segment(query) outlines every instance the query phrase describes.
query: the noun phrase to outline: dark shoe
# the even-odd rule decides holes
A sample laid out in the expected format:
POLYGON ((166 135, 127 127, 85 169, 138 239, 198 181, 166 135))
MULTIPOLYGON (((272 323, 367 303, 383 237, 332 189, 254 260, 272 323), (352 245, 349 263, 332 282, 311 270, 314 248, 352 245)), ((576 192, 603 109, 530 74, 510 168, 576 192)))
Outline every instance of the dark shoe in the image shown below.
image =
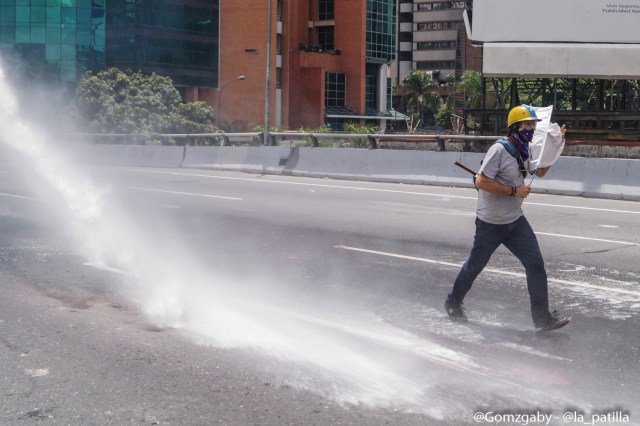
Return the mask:
POLYGON ((558 329, 567 325, 570 321, 570 319, 565 317, 561 318, 559 313, 555 310, 551 313, 549 313, 547 318, 545 322, 539 325, 536 325, 536 332, 543 333, 541 332, 546 332, 558 329))
POLYGON ((447 300, 444 305, 445 309, 449 316, 452 321, 463 322, 467 322, 468 319, 464 312, 465 309, 463 308, 462 303, 459 303, 447 300))

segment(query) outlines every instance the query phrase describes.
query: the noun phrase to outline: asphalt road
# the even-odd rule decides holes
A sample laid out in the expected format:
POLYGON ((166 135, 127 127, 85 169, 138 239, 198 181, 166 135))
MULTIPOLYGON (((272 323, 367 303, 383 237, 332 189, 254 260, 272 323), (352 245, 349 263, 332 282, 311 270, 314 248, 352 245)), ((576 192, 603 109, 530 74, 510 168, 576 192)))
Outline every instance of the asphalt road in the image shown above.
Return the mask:
POLYGON ((471 321, 466 325, 450 323, 441 305, 472 243, 476 191, 468 189, 314 179, 181 169, 111 168, 80 170, 53 162, 0 162, 0 424, 163 424, 186 425, 235 424, 419 424, 423 425, 510 424, 539 424, 586 424, 596 418, 603 424, 640 424, 640 261, 640 203, 533 194, 525 201, 525 213, 537 233, 548 269, 551 306, 573 319, 566 328, 540 337, 533 332, 523 269, 509 252, 500 248, 464 302, 471 321))

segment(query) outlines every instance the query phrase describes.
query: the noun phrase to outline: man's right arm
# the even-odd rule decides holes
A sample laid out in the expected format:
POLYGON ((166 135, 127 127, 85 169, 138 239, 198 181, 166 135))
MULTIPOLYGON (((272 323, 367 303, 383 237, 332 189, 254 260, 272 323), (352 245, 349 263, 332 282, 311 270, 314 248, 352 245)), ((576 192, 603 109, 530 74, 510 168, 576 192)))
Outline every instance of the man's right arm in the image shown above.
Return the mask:
POLYGON ((508 196, 516 196, 523 198, 526 198, 532 189, 526 185, 521 185, 515 188, 515 195, 514 194, 514 187, 503 184, 494 179, 488 177, 481 173, 476 175, 475 184, 477 188, 491 193, 508 196))

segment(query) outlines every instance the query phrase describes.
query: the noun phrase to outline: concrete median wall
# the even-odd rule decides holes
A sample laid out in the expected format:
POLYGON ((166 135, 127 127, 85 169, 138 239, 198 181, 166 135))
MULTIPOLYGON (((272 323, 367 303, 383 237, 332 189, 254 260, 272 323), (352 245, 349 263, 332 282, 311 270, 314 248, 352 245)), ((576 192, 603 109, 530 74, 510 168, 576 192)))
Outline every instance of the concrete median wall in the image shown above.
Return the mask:
POLYGON ((227 146, 223 147, 186 147, 186 151, 182 167, 190 168, 210 168, 220 170, 231 170, 255 173, 270 173, 277 174, 282 173, 286 159, 289 158, 292 148, 284 147, 272 147, 268 146, 260 147, 242 147, 227 146))
POLYGON ((626 159, 571 157, 561 157, 544 178, 536 178, 532 185, 533 190, 561 194, 608 198, 635 200, 640 200, 640 160, 634 159, 626 159))
MULTIPOLYGON (((477 171, 485 154, 402 150, 376 150, 337 148, 269 147, 182 147, 115 145, 93 145, 84 147, 85 152, 80 156, 95 163, 123 166, 176 167, 239 171, 253 173, 301 176, 451 186, 472 187, 472 175, 453 164, 457 161, 477 171)), ((624 159, 571 157, 561 157, 544 178, 535 178, 531 186, 535 192, 633 200, 640 200, 640 159, 624 159)))
POLYGON ((78 144, 74 149, 77 160, 93 164, 119 166, 162 167, 180 167, 184 156, 184 147, 172 146, 128 145, 121 145, 99 144, 94 145, 78 144))
POLYGON ((327 177, 343 179, 368 180, 392 182, 445 185, 472 186, 472 175, 453 164, 459 161, 471 168, 478 170, 483 155, 470 153, 433 152, 429 151, 391 150, 336 149, 299 148, 299 157, 291 169, 291 174, 296 176, 327 177))

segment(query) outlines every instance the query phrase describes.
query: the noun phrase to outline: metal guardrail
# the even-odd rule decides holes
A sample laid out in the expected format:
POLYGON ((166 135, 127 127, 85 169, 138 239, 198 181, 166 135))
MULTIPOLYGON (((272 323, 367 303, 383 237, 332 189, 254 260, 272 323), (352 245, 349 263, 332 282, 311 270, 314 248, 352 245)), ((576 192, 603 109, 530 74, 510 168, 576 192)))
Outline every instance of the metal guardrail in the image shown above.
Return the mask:
POLYGON ((184 143, 178 145, 196 145, 197 139, 204 139, 209 140, 213 143, 203 144, 204 145, 214 145, 218 144, 221 146, 229 145, 237 138, 243 139, 243 142, 249 143, 255 139, 261 145, 264 133, 258 132, 231 133, 219 132, 215 133, 194 133, 172 134, 147 133, 131 134, 114 134, 94 133, 73 134, 67 135, 76 138, 107 139, 126 139, 125 144, 137 145, 152 144, 148 141, 184 139, 184 143))
MULTIPOLYGON (((269 135, 275 138, 281 137, 294 138, 310 138, 312 147, 320 147, 319 141, 322 139, 354 139, 367 140, 368 144, 368 149, 377 149, 379 141, 390 142, 405 142, 409 141, 418 143, 423 142, 437 142, 437 151, 446 151, 446 142, 461 142, 465 143, 465 148, 472 141, 495 140, 503 136, 485 136, 463 135, 439 134, 428 135, 424 134, 387 134, 383 133, 367 134, 326 133, 325 133, 274 132, 270 132, 269 135)), ((271 144, 275 145, 275 141, 271 144)))
POLYGON ((468 152, 469 142, 495 140, 503 136, 486 136, 439 134, 391 134, 379 133, 371 134, 292 132, 268 132, 267 143, 264 143, 264 132, 229 133, 223 132, 215 133, 171 134, 79 134, 67 135, 76 138, 107 139, 113 138, 122 139, 122 144, 149 144, 149 141, 160 141, 169 139, 185 141, 178 145, 197 145, 197 139, 205 139, 211 141, 202 145, 212 145, 227 146, 235 143, 274 146, 283 138, 296 140, 307 139, 312 147, 320 147, 320 140, 355 140, 366 141, 365 145, 369 149, 378 149, 378 142, 436 142, 438 151, 446 151, 446 143, 465 143, 464 150, 468 152))

